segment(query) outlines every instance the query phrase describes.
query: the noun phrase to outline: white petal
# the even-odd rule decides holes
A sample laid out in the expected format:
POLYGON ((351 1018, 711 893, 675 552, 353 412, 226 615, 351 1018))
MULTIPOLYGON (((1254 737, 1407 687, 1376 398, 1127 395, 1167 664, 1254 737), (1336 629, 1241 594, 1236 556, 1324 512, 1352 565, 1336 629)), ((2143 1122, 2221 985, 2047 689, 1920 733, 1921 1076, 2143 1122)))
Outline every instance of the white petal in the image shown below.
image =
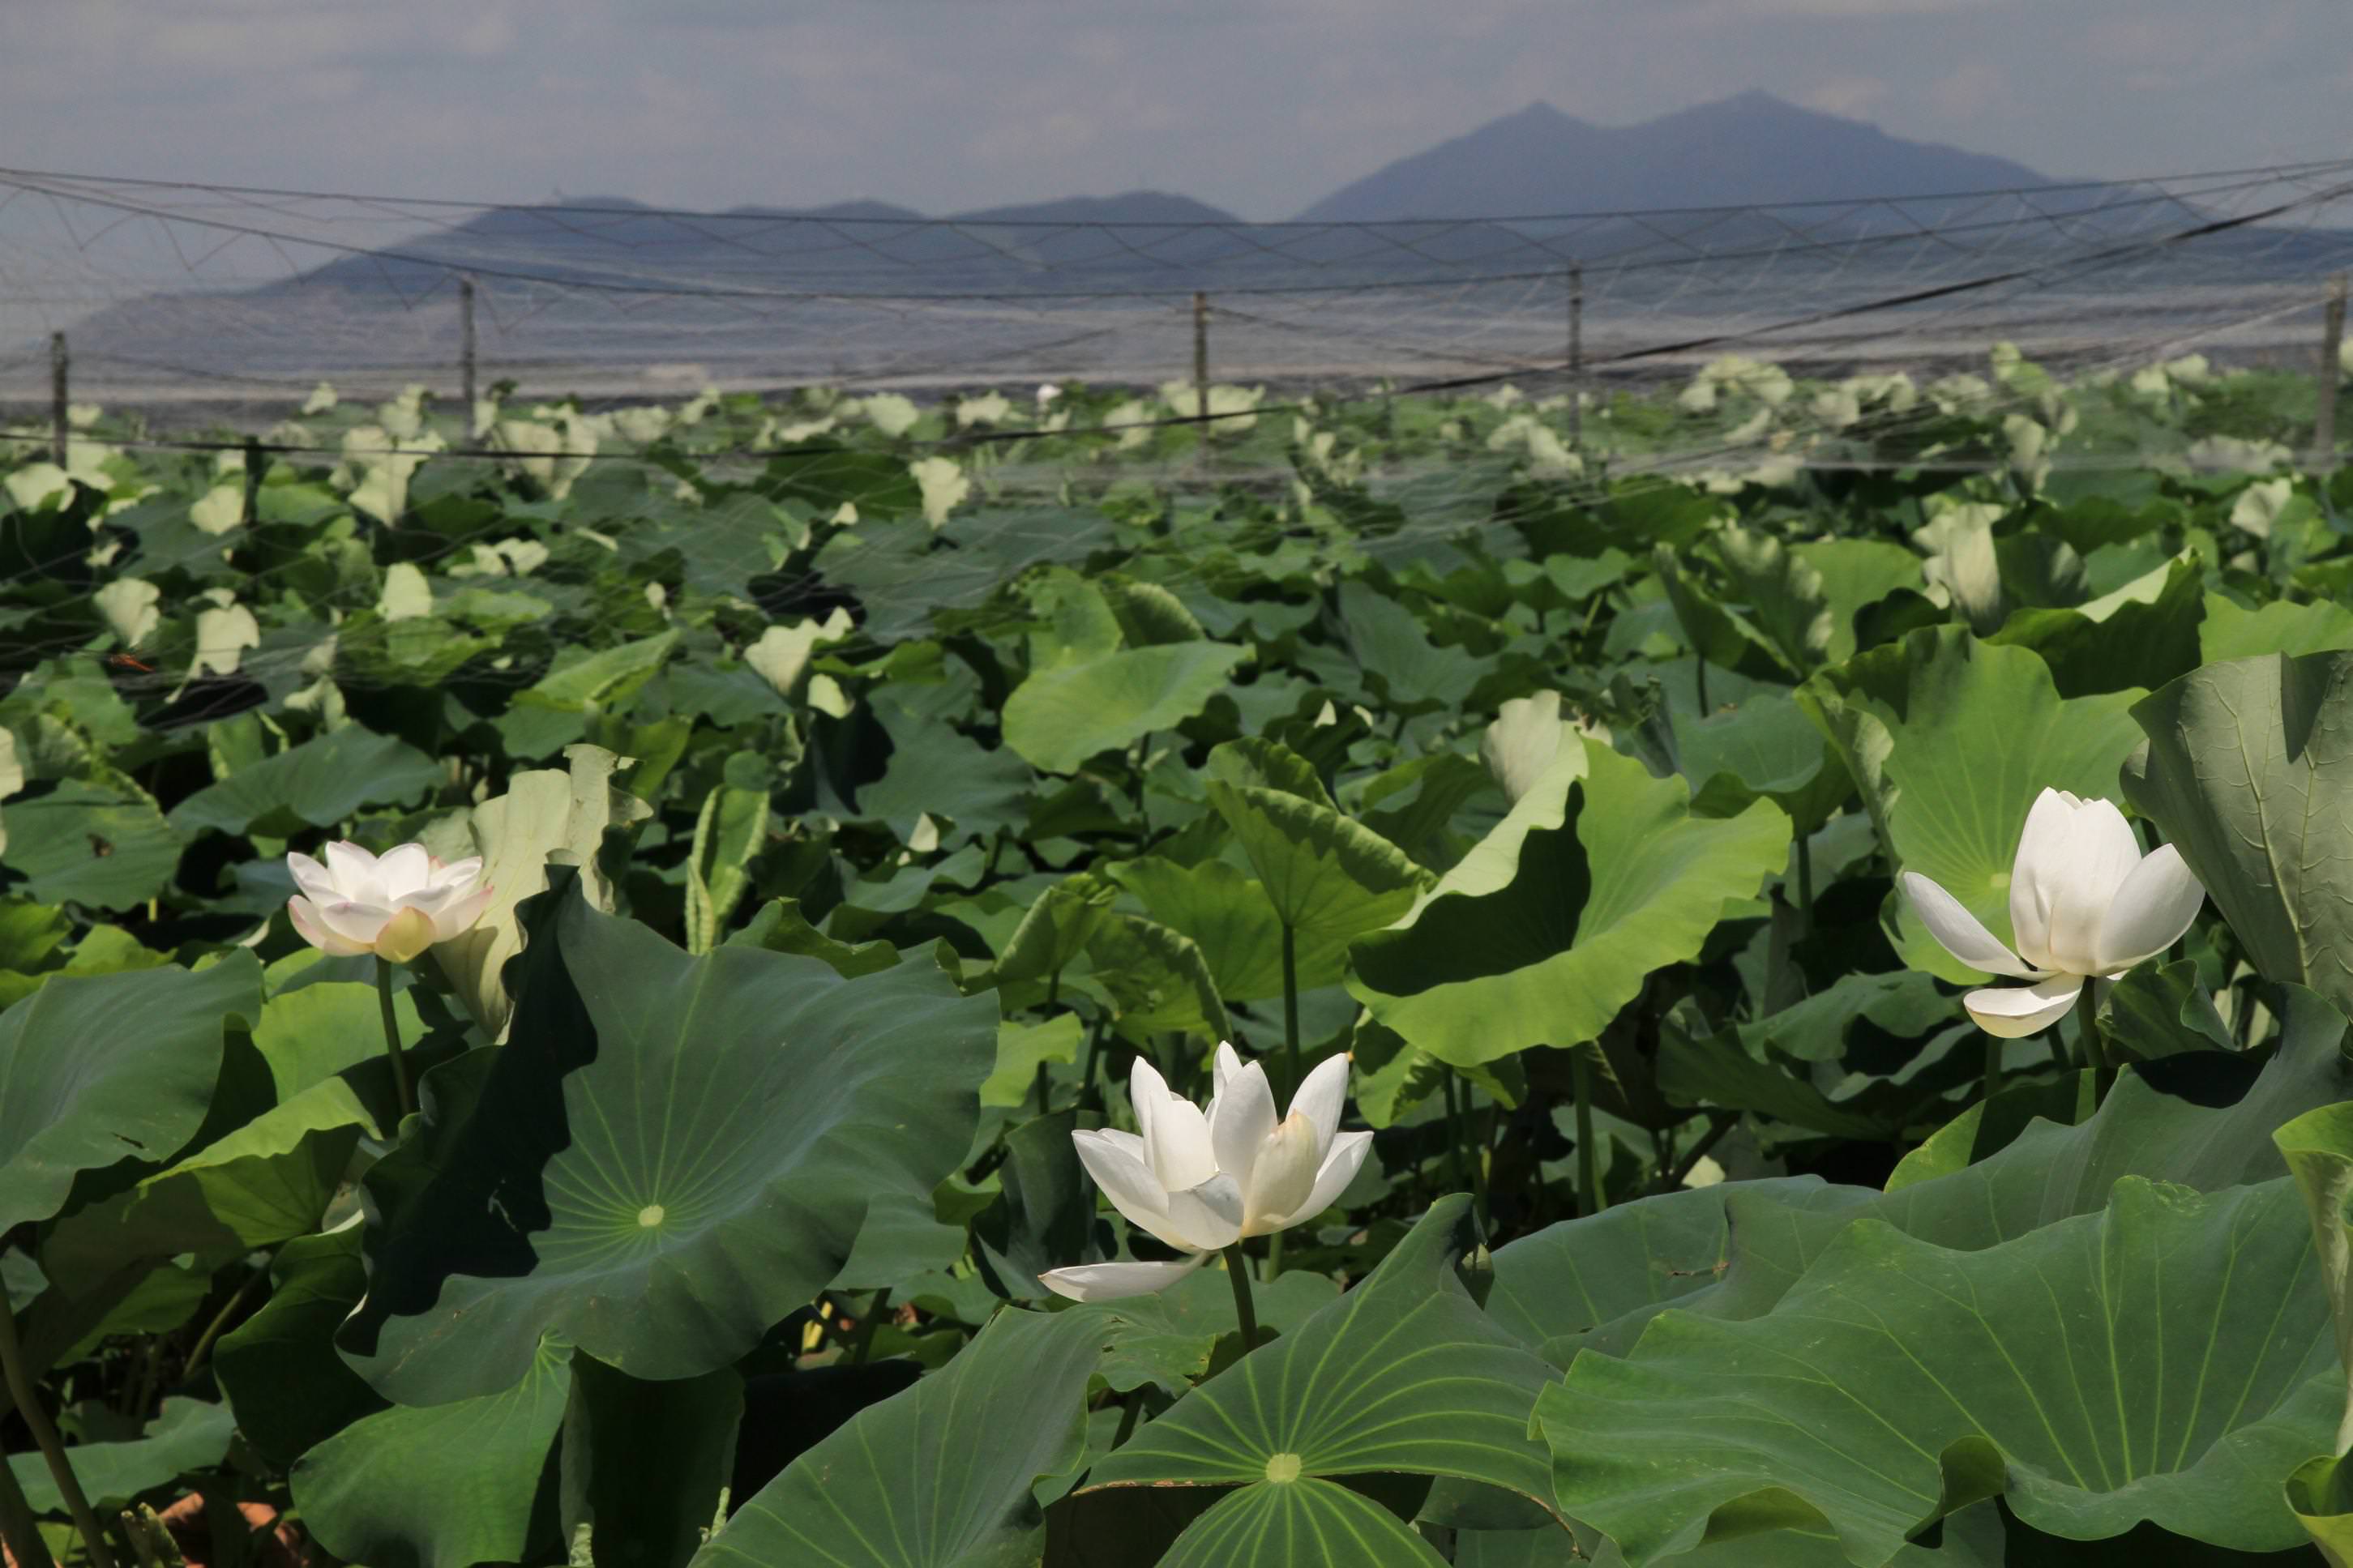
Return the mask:
POLYGON ((286 858, 289 870, 297 885, 305 895, 316 901, 338 901, 344 896, 336 887, 327 868, 312 858, 297 852, 290 852, 286 858))
POLYGON ((446 864, 436 863, 431 869, 430 879, 433 885, 466 889, 480 878, 484 864, 481 857, 476 856, 446 864))
POLYGON ((1277 1122, 1274 1100, 1262 1065, 1255 1062, 1227 1074, 1222 1067, 1219 1094, 1209 1109, 1207 1119, 1217 1167, 1249 1189, 1254 1161, 1277 1122))
POLYGON ((2097 968, 2100 930, 2113 898, 2141 858, 2139 843, 2120 811, 2110 801, 2092 800, 2076 811, 2058 871, 2043 873, 2051 895, 2047 963, 2051 967, 2073 973, 2090 973, 2097 968))
POLYGON ((1179 1260, 1110 1262, 1057 1268, 1039 1275, 1039 1281, 1057 1294, 1080 1302, 1110 1300, 1157 1292, 1173 1285, 1207 1262, 1208 1253, 1198 1253, 1179 1260))
POLYGON ((1171 1091, 1152 1064, 1139 1057, 1131 1076, 1131 1099, 1145 1149, 1145 1162, 1161 1185, 1171 1193, 1197 1186, 1218 1173, 1205 1117, 1198 1107, 1171 1091))
POLYGON ((456 900, 433 915, 437 942, 448 941, 471 928, 486 910, 494 894, 494 888, 485 885, 456 900))
POLYGON ((2076 806, 2073 797, 2046 787, 2031 805, 2014 857, 2009 902, 2016 952, 2031 966, 2047 963, 2049 912, 2054 890, 2045 875, 2058 868, 2076 806))
POLYGON ((1314 1130, 1303 1113, 1294 1110, 1264 1142, 1256 1158, 1245 1205, 1244 1235, 1261 1235, 1282 1228, 1311 1194, 1325 1151, 1316 1143, 1314 1130))
POLYGON ((2169 843, 2151 853, 2137 865, 2117 891, 2104 919, 2097 944, 2100 972, 2119 973, 2165 950, 2180 938, 2194 919, 2206 896, 2203 888, 2169 843))
POLYGON ((1153 1232, 1174 1247, 1217 1251, 1240 1238, 1242 1234, 1243 1195, 1233 1177, 1220 1173, 1197 1187, 1169 1195, 1166 1215, 1153 1232))
POLYGON ((1162 1231, 1167 1221, 1167 1195, 1140 1159, 1130 1150, 1096 1132, 1082 1131, 1072 1132, 1073 1146, 1087 1172, 1117 1211, 1130 1223, 1176 1245, 1182 1245, 1162 1231))
POLYGON ((310 898, 299 895, 290 899, 288 908, 290 919, 297 931, 305 941, 332 956, 354 956, 370 951, 366 943, 343 937, 325 923, 317 907, 310 898))
POLYGON ((1960 962, 1977 970, 2023 979, 2036 978, 2040 973, 2021 961, 1957 900, 1932 880, 1916 872, 1905 872, 1901 879, 1902 888, 1931 935, 1960 962))
POLYGON ((422 844, 411 842, 386 852, 377 862, 377 873, 387 899, 402 901, 407 895, 426 890, 433 882, 429 855, 422 844))
POLYGON ((1362 1166, 1374 1136, 1370 1131, 1341 1132, 1335 1139, 1304 1202, 1280 1223, 1283 1229, 1313 1217, 1331 1207, 1362 1166))
POLYGON ((1325 1058, 1312 1070, 1294 1094, 1289 1108, 1291 1117, 1303 1116, 1314 1135, 1314 1146, 1318 1162, 1330 1146, 1344 1109, 1348 1087, 1349 1059, 1345 1051, 1325 1058))
POLYGON ((350 841, 334 841, 324 847, 323 855, 331 882, 344 900, 361 896, 375 879, 376 858, 371 852, 350 841))
POLYGON ((339 901, 316 904, 316 910, 322 925, 348 940, 365 946, 372 944, 392 915, 392 910, 384 907, 347 900, 339 901))
POLYGON ((1243 1070, 1240 1057, 1229 1043, 1221 1040, 1213 1056, 1213 1099, 1224 1095, 1230 1078, 1243 1070))
POLYGON ((1986 1032, 2008 1039, 2033 1035, 2057 1022, 2074 1004, 2085 980, 2081 976, 2063 973, 2030 986, 1985 988, 1968 993, 1962 1000, 1972 1019, 1986 1032))

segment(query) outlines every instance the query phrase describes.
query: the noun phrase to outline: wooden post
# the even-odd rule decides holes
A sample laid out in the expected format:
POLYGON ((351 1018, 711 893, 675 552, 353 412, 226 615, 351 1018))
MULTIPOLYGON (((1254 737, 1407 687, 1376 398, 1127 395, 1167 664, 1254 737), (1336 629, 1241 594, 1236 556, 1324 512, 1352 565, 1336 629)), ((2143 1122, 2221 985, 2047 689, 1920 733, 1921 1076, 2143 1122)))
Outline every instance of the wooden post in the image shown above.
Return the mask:
POLYGON ((50 349, 52 404, 52 455, 54 463, 61 468, 67 466, 69 452, 69 358, 66 333, 55 331, 52 334, 50 349))
POLYGON ((474 308, 474 284, 470 279, 460 279, 459 289, 462 421, 470 440, 474 431, 476 398, 476 328, 474 308))
POLYGON ((258 500, 265 459, 258 437, 249 435, 244 440, 243 522, 249 529, 258 521, 258 500))
MULTIPOLYGON (((1196 291, 1193 296, 1193 331, 1194 378, 1197 394, 1197 414, 1205 421, 1209 414, 1208 342, 1208 306, 1206 292, 1196 291)), ((1206 426, 1202 437, 1208 438, 1206 426)))
POLYGON ((2314 460, 2325 473, 2336 468, 2336 408, 2338 386, 2342 377, 2341 353, 2347 308, 2348 282, 2342 273, 2330 280, 2326 301, 2314 437, 2314 460))
POLYGON ((1572 265, 1567 279, 1568 385, 1570 445, 1574 447, 1581 444, 1582 429, 1582 411, 1581 407, 1583 359, 1582 336, 1583 293, 1581 265, 1572 265))

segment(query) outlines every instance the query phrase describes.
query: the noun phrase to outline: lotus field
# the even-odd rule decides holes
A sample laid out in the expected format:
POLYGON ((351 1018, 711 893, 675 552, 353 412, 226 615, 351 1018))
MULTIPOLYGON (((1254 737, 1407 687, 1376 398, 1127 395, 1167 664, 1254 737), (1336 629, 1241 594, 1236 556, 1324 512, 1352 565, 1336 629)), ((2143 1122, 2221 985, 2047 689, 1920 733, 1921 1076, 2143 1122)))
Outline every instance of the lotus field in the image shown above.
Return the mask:
POLYGON ((596 1563, 600 1568, 1270 1568, 1279 1564, 1778 1568, 2353 1561, 2353 476, 2290 462, 2314 416, 2310 378, 2177 363, 2068 384, 2000 350, 1975 374, 1808 381, 1749 360, 1585 407, 1514 395, 1298 402, 1223 386, 1193 425, 1190 388, 946 398, 704 395, 679 407, 311 403, 250 447, 81 408, 61 465, 39 429, 0 452, 0 1533, 16 1565, 596 1563))

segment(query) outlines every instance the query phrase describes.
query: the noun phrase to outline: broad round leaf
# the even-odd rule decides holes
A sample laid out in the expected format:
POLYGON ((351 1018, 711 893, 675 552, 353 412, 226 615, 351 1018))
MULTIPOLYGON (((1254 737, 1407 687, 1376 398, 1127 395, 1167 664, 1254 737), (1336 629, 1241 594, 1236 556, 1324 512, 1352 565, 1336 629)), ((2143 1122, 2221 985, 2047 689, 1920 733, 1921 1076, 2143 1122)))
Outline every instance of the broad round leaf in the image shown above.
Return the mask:
MULTIPOLYGON (((2094 798, 2116 795, 2119 770, 2139 740, 2128 710, 2137 690, 2063 699, 2042 658, 2027 649, 1980 643, 1958 626, 1928 627, 1814 677, 1797 694, 1842 753, 1893 861, 1937 883, 2004 942, 2010 941, 2009 888, 2019 840, 2033 800, 2047 786, 2094 798)), ((1944 952, 1899 899, 1897 919, 1906 961, 1958 984, 1984 979, 1944 952)))
POLYGON ((2267 978, 2312 987, 2343 1008, 2353 1007, 2353 652, 2254 658, 2198 669, 2149 697, 2131 710, 2149 737, 2147 753, 2126 770, 2125 787, 2135 806, 2157 819, 2267 978))
POLYGON ((48 1218, 65 1205, 75 1174, 130 1161, 156 1163, 172 1158, 202 1125, 220 1071, 227 1019, 251 1022, 261 1014, 260 968, 250 954, 240 952, 201 972, 173 967, 89 977, 60 976, 0 1016, 0 1233, 24 1221, 48 1218))
POLYGON ((1768 1314, 1731 1322, 1670 1310, 1652 1321, 1627 1358, 1584 1353, 1537 1405, 1564 1510, 1606 1531, 1638 1566, 1740 1526, 1744 1512, 1788 1512, 1793 1501, 1826 1519, 1856 1564, 1886 1563, 1918 1528, 1972 1500, 2000 1494, 2030 1526, 2078 1540, 2122 1534, 2147 1518, 2173 1533, 2237 1551, 2285 1550, 2303 1537, 2280 1492, 2279 1478, 2330 1440, 2342 1391, 2325 1295, 2309 1286, 2312 1246, 2299 1198, 2287 1180, 2208 1195, 2130 1178, 2118 1184, 2105 1212, 2062 1221, 1984 1251, 1952 1252, 1873 1220, 1846 1227, 1768 1314))
POLYGON ((366 805, 405 802, 448 780, 445 765, 395 738, 351 723, 248 765, 181 802, 169 816, 174 828, 191 835, 207 828, 237 835, 253 830, 281 835, 341 823, 366 805))
POLYGON ((1468 1197, 1441 1198, 1365 1283, 1201 1386, 1092 1468, 1087 1487, 1237 1484, 1261 1490, 1314 1478, 1387 1472, 1458 1477, 1548 1502, 1547 1467, 1527 1431, 1530 1408, 1554 1371, 1477 1308, 1455 1266, 1478 1239, 1468 1197))
POLYGON ((572 1384, 570 1351, 558 1342, 538 1347, 521 1379, 501 1393, 426 1408, 396 1406, 364 1416, 312 1448, 292 1468, 292 1498, 311 1532, 338 1558, 379 1568, 471 1568, 478 1563, 535 1561, 554 1544, 554 1510, 540 1499, 547 1462, 563 1422, 572 1384))
POLYGON ((1583 780, 1556 764, 1495 832, 1518 837, 1508 881, 1488 893, 1439 893, 1401 927, 1370 935, 1355 945, 1350 991, 1384 1024, 1415 1046, 1450 1062, 1472 1066, 1538 1046, 1570 1047, 1594 1039, 1654 970, 1697 955, 1728 900, 1753 897, 1763 879, 1786 863, 1790 828, 1788 816, 1762 800, 1725 820, 1694 817, 1681 779, 1654 780, 1638 762, 1590 746, 1583 780), (1546 809, 1558 813, 1559 826, 1535 826, 1546 809))
POLYGON ((1092 1313, 1007 1311, 997 1316, 947 1366, 892 1398, 869 1407, 794 1461, 780 1476, 738 1507, 727 1523, 693 1559, 694 1568, 824 1563, 829 1568, 952 1568, 1035 1561, 1045 1527, 1030 1489, 1039 1478, 1066 1476, 1083 1459, 1085 1389, 1101 1353, 1103 1320, 1092 1313))
POLYGON ((933 963, 914 961, 849 980, 821 962, 733 945, 693 959, 638 923, 597 913, 562 871, 558 889, 531 908, 522 1008, 470 1110, 429 1105, 399 1152, 369 1173, 371 1293, 341 1343, 380 1391, 405 1403, 427 1404, 494 1393, 521 1378, 543 1338, 554 1334, 634 1376, 691 1377, 737 1360, 775 1322, 815 1297, 849 1256, 870 1207, 892 1198, 924 1203, 967 1148, 978 1113, 976 1089, 994 1064, 997 1005, 989 994, 965 999, 933 963))
POLYGON ((1198 714, 1250 652, 1246 647, 1210 642, 1180 642, 1123 649, 1088 660, 1036 670, 1006 700, 1002 729, 1007 745, 1043 773, 1072 773, 1092 757, 1198 714))

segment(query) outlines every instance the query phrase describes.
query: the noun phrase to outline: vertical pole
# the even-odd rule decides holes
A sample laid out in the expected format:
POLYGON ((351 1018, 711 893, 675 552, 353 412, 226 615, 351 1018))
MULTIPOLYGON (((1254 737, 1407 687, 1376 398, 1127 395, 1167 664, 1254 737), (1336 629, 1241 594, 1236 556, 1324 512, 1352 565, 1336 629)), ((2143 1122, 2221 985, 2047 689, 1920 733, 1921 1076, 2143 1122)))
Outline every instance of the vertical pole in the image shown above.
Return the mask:
POLYGON ((1573 448, 1581 444, 1583 368, 1582 330, 1583 295, 1581 265, 1572 265, 1567 279, 1568 384, 1570 443, 1573 448))
POLYGON ((258 521, 258 500, 265 459, 258 437, 248 436, 244 443, 243 523, 250 529, 258 521))
POLYGON ((54 463, 61 468, 67 466, 69 424, 69 357, 66 334, 62 331, 52 332, 50 350, 52 404, 52 456, 54 463))
POLYGON ((460 279, 459 289, 462 420, 470 439, 474 431, 476 399, 476 329, 474 305, 475 286, 470 279, 460 279))
MULTIPOLYGON (((1209 413, 1208 341, 1208 305, 1206 292, 1196 291, 1192 297, 1194 376, 1197 394, 1197 414, 1206 421, 1209 413)), ((1208 437, 1206 426, 1202 434, 1205 441, 1208 437)))
POLYGON ((2318 393, 2314 436, 2314 461, 2325 471, 2336 468, 2336 410, 2337 389, 2342 374, 2340 360, 2347 308, 2348 282, 2341 273, 2331 279, 2326 300, 2323 341, 2317 386, 2318 393))

